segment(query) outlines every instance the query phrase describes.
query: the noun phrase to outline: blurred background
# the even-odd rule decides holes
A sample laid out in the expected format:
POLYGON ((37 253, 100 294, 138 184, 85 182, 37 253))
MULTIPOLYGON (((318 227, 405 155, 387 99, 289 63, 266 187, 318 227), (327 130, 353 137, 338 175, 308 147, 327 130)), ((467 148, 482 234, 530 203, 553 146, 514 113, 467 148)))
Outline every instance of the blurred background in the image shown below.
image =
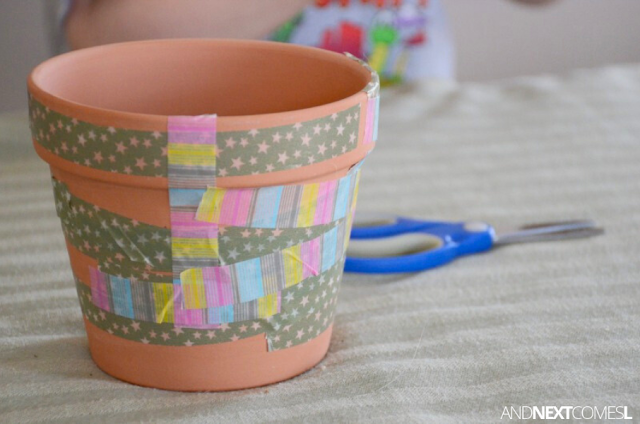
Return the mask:
MULTIPOLYGON (((529 7, 506 0, 442 0, 447 11, 456 45, 458 77, 459 81, 484 81, 532 74, 565 72, 570 69, 601 66, 612 63, 640 62, 640 0, 561 0, 544 7, 529 7)), ((29 70, 52 54, 50 31, 51 19, 47 19, 46 0, 0 0, 0 112, 26 110, 25 80, 29 70)))

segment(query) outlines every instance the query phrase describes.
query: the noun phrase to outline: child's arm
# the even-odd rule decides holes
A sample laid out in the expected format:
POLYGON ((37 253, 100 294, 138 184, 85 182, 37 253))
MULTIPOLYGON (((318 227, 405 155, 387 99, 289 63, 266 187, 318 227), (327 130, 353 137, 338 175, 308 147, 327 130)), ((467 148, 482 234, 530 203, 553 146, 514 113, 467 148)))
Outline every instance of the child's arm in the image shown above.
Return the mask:
POLYGON ((66 33, 71 48, 75 49, 115 42, 159 38, 201 37, 212 38, 263 38, 281 24, 301 11, 311 0, 125 0, 75 0, 66 22, 66 33))

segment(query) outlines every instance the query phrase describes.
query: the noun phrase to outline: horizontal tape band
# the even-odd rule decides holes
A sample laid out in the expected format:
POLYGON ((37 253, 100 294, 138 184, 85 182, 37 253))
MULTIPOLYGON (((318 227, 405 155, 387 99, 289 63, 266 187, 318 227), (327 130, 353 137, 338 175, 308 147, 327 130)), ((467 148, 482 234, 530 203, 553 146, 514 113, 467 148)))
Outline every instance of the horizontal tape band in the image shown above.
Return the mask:
MULTIPOLYGON (((98 207, 70 193, 66 184, 52 179, 56 207, 66 240, 82 253, 98 261, 100 269, 110 274, 147 280, 172 282, 174 278, 164 275, 172 271, 172 245, 171 230, 139 222, 98 207), (144 258, 151 262, 150 266, 144 258)), ((216 225, 192 220, 188 226, 172 229, 181 243, 176 250, 181 256, 173 259, 180 266, 181 270, 234 263, 257 257, 292 246, 317 237, 329 230, 333 224, 328 224, 305 228, 267 229, 257 229, 241 227, 220 227, 216 225), (213 254, 190 259, 188 248, 183 243, 188 241, 179 239, 194 237, 196 245, 206 239, 210 239, 210 251, 215 253, 215 244, 218 243, 218 258, 213 254)), ((190 216, 196 215, 194 206, 190 216)), ((171 199, 178 197, 171 194, 171 199)), ((190 189, 183 192, 191 193, 190 189)), ((172 189, 172 194, 178 190, 172 189)))
MULTIPOLYGON (((165 323, 196 328, 215 328, 224 323, 257 319, 268 318, 280 312, 281 301, 279 292, 274 294, 242 304, 208 308, 203 305, 189 304, 186 298, 191 288, 178 284, 141 281, 107 274, 90 268, 92 301, 99 308, 112 313, 116 315, 147 322, 165 323)), ((188 299, 198 298, 191 294, 188 299)))
POLYGON ((100 308, 93 303, 90 287, 76 279, 76 286, 80 303, 85 319, 102 330, 121 338, 146 344, 173 346, 189 346, 206 345, 231 342, 264 333, 267 339, 269 350, 279 350, 307 342, 317 336, 331 325, 334 316, 339 284, 342 273, 342 266, 336 266, 331 271, 304 285, 281 296, 281 312, 269 318, 225 323, 205 329, 163 322, 145 321, 118 315, 100 308))
POLYGON ((217 145, 219 150, 218 161, 218 177, 225 177, 260 174, 293 169, 325 161, 342 154, 355 150, 362 141, 359 136, 360 122, 360 104, 318 119, 282 126, 241 131, 219 133, 217 145))
POLYGON ((344 218, 347 214, 360 169, 359 165, 350 170, 346 176, 336 181, 298 185, 267 187, 252 189, 239 189, 209 188, 203 196, 196 213, 195 220, 225 225, 262 228, 284 228, 307 227, 329 223, 344 218))
POLYGON ((172 271, 170 230, 140 222, 111 212, 85 201, 71 193, 65 183, 52 179, 55 202, 57 213, 60 218, 64 234, 69 243, 84 254, 97 260, 102 268, 113 274, 133 275, 145 273, 164 273, 172 271))
POLYGON ((360 120, 365 118, 359 116, 360 105, 323 117, 295 124, 238 131, 220 132, 209 122, 185 122, 174 116, 168 126, 168 131, 141 131, 97 125, 72 118, 46 107, 29 95, 30 123, 33 139, 46 150, 72 163, 104 171, 133 176, 168 177, 168 143, 185 144, 211 144, 209 138, 201 136, 206 132, 216 132, 218 141, 215 176, 243 176, 288 170, 332 159, 336 156, 356 149, 363 142, 359 138, 360 120), (169 132, 182 135, 170 141, 169 132))
POLYGON ((309 278, 327 271, 342 259, 344 254, 345 238, 349 236, 345 231, 347 222, 343 220, 319 237, 283 250, 252 259, 225 266, 189 269, 181 273, 179 282, 182 284, 186 308, 219 307, 244 303, 268 296, 298 284, 309 278))
MULTIPOLYGON (((221 306, 209 306, 205 305, 206 297, 203 286, 196 287, 192 285, 151 282, 111 275, 90 267, 91 300, 94 305, 103 310, 119 316, 146 322, 165 323, 195 328, 217 328, 220 324, 260 319, 267 319, 281 312, 283 299, 293 299, 293 287, 286 288, 246 302, 221 306), (199 290, 203 293, 193 293, 199 290)), ((295 289, 299 291, 306 284, 312 285, 321 284, 330 279, 335 279, 336 273, 341 271, 342 260, 324 272, 314 276, 295 289)), ((214 296, 225 296, 219 293, 214 296)))
POLYGON ((84 166, 104 171, 128 175, 155 177, 167 177, 167 167, 166 149, 168 137, 166 132, 133 130, 90 124, 65 115, 46 107, 29 95, 30 126, 33 138, 37 143, 50 152, 68 161, 84 166))

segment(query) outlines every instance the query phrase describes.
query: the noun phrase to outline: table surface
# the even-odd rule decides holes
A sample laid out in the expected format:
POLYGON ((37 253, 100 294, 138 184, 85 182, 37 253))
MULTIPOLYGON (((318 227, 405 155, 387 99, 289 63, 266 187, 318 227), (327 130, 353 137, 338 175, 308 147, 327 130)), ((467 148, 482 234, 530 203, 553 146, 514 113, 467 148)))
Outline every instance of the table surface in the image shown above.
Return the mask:
POLYGON ((640 97, 640 65, 625 65, 555 76, 541 76, 487 84, 424 83, 383 92, 379 144, 364 166, 358 210, 373 210, 427 218, 455 220, 484 220, 499 227, 569 218, 592 218, 607 229, 599 238, 506 247, 464 259, 434 271, 408 275, 368 277, 346 276, 343 282, 332 344, 326 359, 314 369, 294 379, 270 387, 229 393, 175 393, 132 386, 105 375, 91 362, 62 235, 54 207, 47 167, 33 154, 24 116, 0 116, 0 343, 0 422, 119 422, 134 421, 211 422, 215 419, 237 422, 499 422, 505 405, 627 405, 640 421, 640 97))

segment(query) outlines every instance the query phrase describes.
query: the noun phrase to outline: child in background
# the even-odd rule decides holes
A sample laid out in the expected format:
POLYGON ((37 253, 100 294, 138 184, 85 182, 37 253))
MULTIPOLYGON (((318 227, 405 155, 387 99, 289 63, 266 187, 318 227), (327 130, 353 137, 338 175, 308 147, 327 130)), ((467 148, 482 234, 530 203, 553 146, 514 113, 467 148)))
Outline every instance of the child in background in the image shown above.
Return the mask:
POLYGON ((367 58, 369 63, 386 82, 397 82, 424 77, 453 78, 453 50, 446 20, 439 0, 397 0, 393 1, 371 0, 340 1, 324 0, 317 0, 314 5, 306 7, 300 14, 283 25, 273 33, 272 39, 318 47, 338 52, 348 52, 363 59, 367 58))
MULTIPOLYGON (((70 47, 74 49, 109 43, 145 39, 198 37, 205 38, 247 38, 268 39, 323 48, 339 52, 347 52, 367 60, 380 75, 385 84, 424 78, 454 78, 454 58, 452 42, 445 15, 439 0, 176 0, 66 0, 64 4, 63 21, 70 47)), ((525 3, 543 3, 551 0, 518 0, 525 3)))

